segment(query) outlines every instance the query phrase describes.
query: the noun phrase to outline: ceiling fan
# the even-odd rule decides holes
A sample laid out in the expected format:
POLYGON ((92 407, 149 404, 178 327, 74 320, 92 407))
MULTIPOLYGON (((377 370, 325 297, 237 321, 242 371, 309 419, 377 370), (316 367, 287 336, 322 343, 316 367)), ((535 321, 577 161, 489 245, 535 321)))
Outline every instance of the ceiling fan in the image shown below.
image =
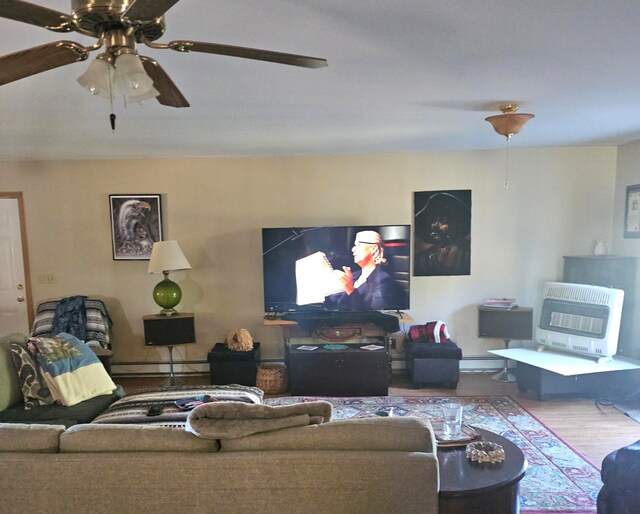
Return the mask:
POLYGON ((123 69, 124 83, 123 88, 128 88, 128 100, 139 101, 155 96, 160 104, 173 107, 190 107, 188 102, 164 70, 154 59, 138 55, 137 44, 143 44, 154 49, 169 49, 181 52, 197 52, 224 55, 310 68, 319 68, 327 66, 327 60, 320 58, 214 43, 179 40, 162 43, 154 42, 162 36, 166 28, 164 14, 179 0, 71 0, 73 14, 69 15, 22 0, 0 0, 0 17, 40 26, 55 32, 75 32, 98 39, 94 45, 85 46, 73 41, 63 40, 38 46, 0 57, 0 86, 32 75, 87 59, 90 52, 104 48, 104 52, 98 55, 87 71, 78 81, 94 94, 111 98, 111 81, 106 92, 94 73, 91 77, 90 67, 110 69, 109 82, 115 75, 115 86, 118 87, 118 68, 123 69))

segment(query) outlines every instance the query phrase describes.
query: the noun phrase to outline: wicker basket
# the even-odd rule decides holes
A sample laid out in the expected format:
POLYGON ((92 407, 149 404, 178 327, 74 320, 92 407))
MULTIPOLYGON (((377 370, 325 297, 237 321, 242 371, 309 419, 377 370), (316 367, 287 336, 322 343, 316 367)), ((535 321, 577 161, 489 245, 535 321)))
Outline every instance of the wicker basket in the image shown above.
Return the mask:
POLYGON ((285 364, 264 364, 259 366, 256 378, 256 386, 267 394, 278 394, 283 393, 287 390, 288 380, 287 369, 285 364))

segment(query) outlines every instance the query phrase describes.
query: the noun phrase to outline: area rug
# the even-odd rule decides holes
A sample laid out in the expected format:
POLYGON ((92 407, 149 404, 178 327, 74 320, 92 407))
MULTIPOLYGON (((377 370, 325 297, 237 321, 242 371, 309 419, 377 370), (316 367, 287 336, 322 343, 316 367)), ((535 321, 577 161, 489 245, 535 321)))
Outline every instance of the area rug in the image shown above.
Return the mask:
POLYGON ((272 405, 284 405, 297 402, 323 399, 332 403, 334 410, 332 420, 369 417, 383 407, 391 407, 393 416, 414 416, 435 419, 441 417, 441 404, 452 401, 464 404, 464 423, 486 429, 499 434, 515 443, 524 453, 528 461, 528 468, 520 485, 521 512, 530 514, 539 513, 572 514, 596 512, 596 498, 602 484, 598 468, 572 448, 552 431, 509 396, 483 397, 404 397, 283 397, 266 399, 265 403, 272 405))

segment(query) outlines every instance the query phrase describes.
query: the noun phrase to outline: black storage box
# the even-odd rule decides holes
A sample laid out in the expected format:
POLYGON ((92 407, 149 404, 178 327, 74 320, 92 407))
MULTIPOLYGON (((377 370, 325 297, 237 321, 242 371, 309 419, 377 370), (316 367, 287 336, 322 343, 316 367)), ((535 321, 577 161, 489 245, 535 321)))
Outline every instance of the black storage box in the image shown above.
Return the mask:
POLYGON ((236 384, 250 386, 255 386, 257 370, 260 363, 260 342, 254 342, 254 348, 250 351, 237 351, 229 350, 227 346, 223 343, 216 343, 210 352, 208 352, 208 360, 210 367, 210 382, 214 385, 219 385, 236 384))

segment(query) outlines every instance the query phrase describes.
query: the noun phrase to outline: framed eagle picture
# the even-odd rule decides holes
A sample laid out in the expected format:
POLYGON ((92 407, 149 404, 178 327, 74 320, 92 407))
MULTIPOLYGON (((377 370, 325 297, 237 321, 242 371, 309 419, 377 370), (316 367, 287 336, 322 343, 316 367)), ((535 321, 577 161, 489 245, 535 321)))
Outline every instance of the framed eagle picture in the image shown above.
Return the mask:
POLYGON ((154 242, 163 241, 161 195, 157 194, 143 194, 139 195, 109 195, 113 260, 149 260, 154 242))

